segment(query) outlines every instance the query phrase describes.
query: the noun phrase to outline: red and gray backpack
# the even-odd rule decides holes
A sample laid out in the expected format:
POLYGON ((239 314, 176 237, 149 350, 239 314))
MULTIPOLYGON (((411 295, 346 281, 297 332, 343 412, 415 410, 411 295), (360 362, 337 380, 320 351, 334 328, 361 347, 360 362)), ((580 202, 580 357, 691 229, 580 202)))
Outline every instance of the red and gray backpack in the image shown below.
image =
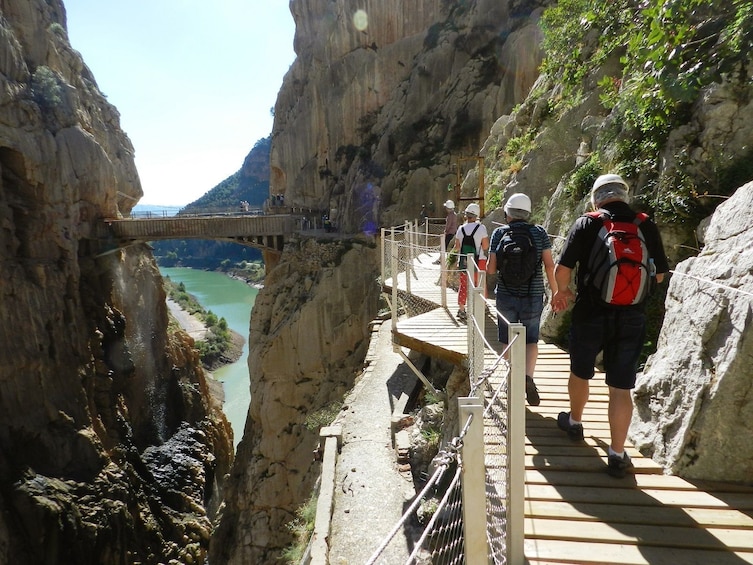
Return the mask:
POLYGON ((604 303, 611 306, 628 306, 640 304, 645 300, 649 293, 651 281, 649 254, 640 226, 648 217, 645 213, 638 213, 633 221, 618 221, 604 209, 586 214, 592 218, 599 220, 602 224, 589 257, 585 282, 604 303))

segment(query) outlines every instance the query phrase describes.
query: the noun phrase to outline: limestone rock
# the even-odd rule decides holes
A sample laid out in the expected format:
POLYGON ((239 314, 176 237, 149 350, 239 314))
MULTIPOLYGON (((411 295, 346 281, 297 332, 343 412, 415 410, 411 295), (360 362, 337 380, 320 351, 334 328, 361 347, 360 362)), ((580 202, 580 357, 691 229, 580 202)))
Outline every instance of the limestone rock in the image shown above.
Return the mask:
POLYGON ((231 431, 200 367, 191 339, 186 334, 168 335, 165 299, 161 278, 147 245, 98 256, 90 239, 97 221, 129 211, 142 194, 130 141, 120 127, 118 111, 106 101, 79 55, 68 43, 63 4, 58 0, 4 0, 0 5, 0 266, 0 443, 0 563, 96 563, 202 561, 209 545, 210 517, 232 459, 231 431), (159 490, 156 479, 169 476, 176 488, 159 490), (177 464, 159 465, 155 452, 177 464))
POLYGON ((311 496, 319 468, 313 454, 319 440, 319 412, 333 403, 341 403, 363 364, 370 337, 369 323, 376 311, 379 288, 376 269, 377 255, 374 242, 364 237, 354 240, 317 241, 309 239, 287 242, 280 264, 266 276, 265 286, 257 296, 251 321, 249 361, 251 376, 251 403, 243 439, 238 447, 237 464, 226 487, 227 496, 220 523, 212 540, 210 562, 215 563, 273 563, 292 538, 286 525, 297 508, 311 496))
POLYGON ((678 264, 670 282, 666 303, 666 314, 656 353, 649 361, 635 389, 636 409, 630 433, 637 446, 675 473, 693 479, 729 480, 750 482, 753 472, 753 393, 749 369, 753 358, 753 336, 750 332, 753 261, 753 182, 737 190, 730 199, 718 207, 706 232, 706 245, 699 255, 678 264))
MULTIPOLYGON (((285 194, 285 202, 326 211, 338 210, 338 226, 346 233, 362 232, 416 217, 423 204, 432 216, 441 215, 449 184, 455 184, 458 158, 475 156, 493 123, 526 95, 536 78, 541 57, 538 9, 547 2, 498 3, 488 0, 461 4, 430 0, 407 3, 395 0, 357 4, 346 1, 294 0, 290 5, 296 24, 295 48, 298 56, 287 75, 276 103, 271 162, 271 192, 285 194), (353 17, 360 8, 365 26, 357 27, 353 17)), ((477 192, 475 185, 467 191, 477 192)))

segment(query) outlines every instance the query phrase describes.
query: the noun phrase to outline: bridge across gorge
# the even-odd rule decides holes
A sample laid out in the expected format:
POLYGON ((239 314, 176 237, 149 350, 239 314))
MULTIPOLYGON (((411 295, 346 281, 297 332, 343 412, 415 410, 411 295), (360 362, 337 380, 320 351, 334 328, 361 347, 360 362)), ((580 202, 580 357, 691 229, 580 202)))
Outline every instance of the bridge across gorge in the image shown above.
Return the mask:
POLYGON ((172 239, 208 239, 232 242, 257 248, 267 252, 278 254, 282 251, 286 237, 306 229, 316 228, 318 216, 316 212, 306 213, 288 209, 288 213, 264 214, 259 211, 232 213, 182 214, 169 216, 149 215, 124 218, 106 218, 100 221, 96 228, 96 236, 105 252, 143 242, 172 239))

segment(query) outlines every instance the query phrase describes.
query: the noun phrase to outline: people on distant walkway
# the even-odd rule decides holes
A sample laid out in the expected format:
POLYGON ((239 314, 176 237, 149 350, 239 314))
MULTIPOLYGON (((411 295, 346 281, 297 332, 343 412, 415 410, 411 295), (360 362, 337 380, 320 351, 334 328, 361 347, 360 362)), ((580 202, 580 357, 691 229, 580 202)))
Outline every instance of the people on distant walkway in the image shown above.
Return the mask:
MULTIPOLYGON (((465 271, 467 255, 472 253, 480 271, 486 270, 487 253, 489 248, 489 237, 485 226, 479 222, 480 208, 478 204, 472 203, 467 206, 464 212, 465 223, 459 227, 455 235, 455 251, 459 256, 458 266, 461 271, 459 283, 458 302, 459 308, 456 319, 464 323, 467 319, 466 305, 468 288, 468 277, 465 271)), ((478 283, 477 272, 474 284, 478 283)))
POLYGON ((489 277, 496 277, 495 297, 498 314, 498 339, 506 348, 508 341, 508 323, 522 323, 526 330, 526 398, 529 405, 537 407, 540 403, 540 397, 533 378, 537 359, 540 324, 545 298, 545 291, 542 264, 552 293, 557 289, 554 274, 554 263, 549 235, 543 226, 528 223, 532 208, 530 199, 526 194, 518 193, 510 196, 504 207, 507 224, 494 229, 491 238, 487 272, 489 277))
MULTIPOLYGON (((589 395, 589 381, 594 375, 594 367, 598 353, 603 350, 603 361, 609 393, 608 415, 611 439, 608 449, 608 474, 621 479, 632 464, 624 449, 633 409, 631 390, 635 387, 637 364, 644 343, 645 327, 645 302, 617 306, 606 303, 593 274, 602 270, 592 258, 603 233, 612 222, 621 222, 638 225, 638 234, 643 237, 648 255, 649 272, 654 282, 661 283, 669 269, 658 227, 645 215, 637 215, 629 205, 629 186, 619 175, 610 174, 597 177, 591 192, 591 203, 595 213, 584 215, 577 219, 570 230, 562 253, 555 268, 556 291, 552 299, 553 310, 557 313, 566 309, 571 300, 575 299, 569 336, 570 374, 568 385, 570 412, 560 412, 557 420, 558 426, 574 440, 582 440, 584 436, 582 423, 584 411, 589 395), (573 271, 578 266, 577 291, 575 296, 569 287, 573 271)), ((636 251, 643 252, 639 246, 636 251)))
MULTIPOLYGON (((445 251, 450 252, 450 245, 458 229, 458 217, 455 211, 455 203, 451 200, 447 200, 444 204, 446 212, 446 218, 444 230, 445 246, 445 251)), ((433 264, 440 264, 442 258, 438 258, 433 264)))

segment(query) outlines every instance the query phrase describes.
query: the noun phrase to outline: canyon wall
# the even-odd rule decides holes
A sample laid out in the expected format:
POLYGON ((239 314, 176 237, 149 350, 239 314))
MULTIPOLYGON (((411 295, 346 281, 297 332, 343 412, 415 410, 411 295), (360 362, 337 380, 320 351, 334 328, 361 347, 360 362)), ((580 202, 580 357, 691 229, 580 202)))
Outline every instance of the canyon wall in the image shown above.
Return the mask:
POLYGON ((542 55, 537 17, 546 2, 480 0, 472 2, 449 2, 445 0, 422 0, 408 4, 397 0, 374 2, 292 0, 290 8, 296 23, 295 47, 297 58, 286 76, 275 106, 271 166, 271 192, 284 193, 289 203, 328 211, 335 224, 348 233, 363 232, 418 216, 423 204, 432 216, 443 216, 442 202, 456 194, 447 185, 455 185, 459 174, 476 166, 475 157, 495 120, 523 99, 534 82, 542 55))
POLYGON ((184 334, 169 335, 162 280, 147 245, 121 250, 104 248, 91 238, 97 221, 128 212, 142 194, 133 158, 134 148, 120 127, 118 112, 99 91, 94 77, 68 42, 64 7, 59 0, 1 0, 0 9, 0 349, 0 563, 143 563, 203 561, 207 551, 212 509, 218 505, 221 482, 232 461, 231 430, 201 368, 190 338, 184 334))
POLYGON ((454 167, 473 168, 478 151, 497 117, 522 100, 536 78, 541 55, 537 19, 544 2, 522 2, 422 0, 413 3, 293 0, 289 5, 296 24, 295 46, 297 58, 286 76, 276 104, 272 139, 270 193, 285 195, 285 204, 327 211, 339 231, 328 239, 288 242, 276 267, 270 269, 252 314, 250 344, 251 402, 246 428, 226 490, 227 494, 211 547, 210 561, 215 564, 273 564, 294 537, 286 526, 295 518, 295 512, 313 493, 320 466, 311 455, 318 443, 319 414, 339 405, 361 368, 369 338, 368 323, 377 315, 379 262, 377 228, 417 216, 422 204, 435 203, 429 214, 439 215, 459 172, 454 167))

